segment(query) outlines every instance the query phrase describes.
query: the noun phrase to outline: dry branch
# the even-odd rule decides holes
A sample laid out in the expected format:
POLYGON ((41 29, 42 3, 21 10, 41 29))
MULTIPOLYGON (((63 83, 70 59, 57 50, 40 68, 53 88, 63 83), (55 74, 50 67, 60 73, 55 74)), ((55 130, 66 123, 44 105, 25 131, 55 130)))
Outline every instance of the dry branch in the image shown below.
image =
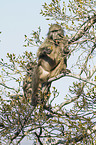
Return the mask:
POLYGON ((80 29, 68 42, 68 44, 72 44, 74 42, 78 40, 85 34, 87 30, 91 28, 92 25, 96 23, 96 14, 93 15, 93 16, 83 23, 83 24, 80 29))

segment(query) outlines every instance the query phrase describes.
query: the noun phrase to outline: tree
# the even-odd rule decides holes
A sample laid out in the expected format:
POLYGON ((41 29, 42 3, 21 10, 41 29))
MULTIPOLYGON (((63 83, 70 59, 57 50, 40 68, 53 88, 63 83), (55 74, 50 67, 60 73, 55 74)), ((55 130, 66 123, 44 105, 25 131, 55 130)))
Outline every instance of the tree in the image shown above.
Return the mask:
MULTIPOLYGON (((16 57, 16 54, 6 54, 9 59, 9 63, 4 62, 1 58, 0 65, 2 70, 0 77, 1 81, 0 82, 0 99, 1 103, 0 108, 0 126, 1 140, 1 144, 6 144, 6 142, 10 144, 19 144, 24 137, 29 135, 34 135, 35 139, 34 144, 39 141, 39 144, 68 144, 96 144, 96 82, 96 46, 96 15, 95 4, 96 4, 94 0, 77 0, 69 1, 67 5, 60 0, 52 0, 50 4, 44 3, 41 13, 47 20, 51 20, 58 23, 63 26, 66 32, 68 39, 68 43, 70 50, 69 60, 71 60, 71 57, 76 60, 74 64, 71 62, 71 73, 67 74, 61 74, 54 78, 47 81, 52 82, 63 77, 69 77, 74 79, 73 85, 69 87, 69 92, 64 97, 64 101, 60 104, 53 106, 52 103, 60 95, 55 87, 50 95, 50 104, 53 108, 47 107, 43 108, 42 104, 34 108, 30 105, 30 101, 26 100, 23 95, 22 84, 23 79, 26 74, 26 65, 29 62, 36 62, 36 59, 32 53, 24 52, 24 55, 16 57), (14 82, 14 86, 10 86, 8 82, 14 82), (70 106, 70 110, 67 109, 68 104, 70 106), (53 98, 51 97, 53 93, 53 98)), ((40 26, 37 32, 33 31, 31 38, 25 37, 26 46, 38 46, 43 42, 40 38, 40 33, 41 31, 40 26)))

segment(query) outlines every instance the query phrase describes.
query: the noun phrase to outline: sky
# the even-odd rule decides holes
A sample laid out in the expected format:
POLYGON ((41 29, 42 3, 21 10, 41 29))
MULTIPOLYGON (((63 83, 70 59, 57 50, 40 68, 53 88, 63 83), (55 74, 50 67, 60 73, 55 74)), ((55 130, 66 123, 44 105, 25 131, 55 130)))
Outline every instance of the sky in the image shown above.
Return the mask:
MULTIPOLYGON (((40 15, 40 11, 42 7, 42 4, 45 2, 49 3, 52 0, 0 0, 0 31, 2 32, 0 35, 0 41, 1 39, 0 46, 0 58, 2 58, 7 61, 6 54, 9 53, 14 53, 18 56, 19 54, 23 54, 24 51, 31 51, 34 53, 36 53, 37 49, 32 47, 28 48, 26 48, 22 45, 24 45, 24 35, 26 35, 30 37, 32 30, 36 31, 39 26, 41 27, 42 31, 41 35, 45 38, 48 31, 48 27, 49 29, 48 23, 52 23, 52 21, 46 21, 45 18, 40 15)), ((65 95, 68 90, 69 84, 71 85, 72 83, 68 77, 64 78, 61 79, 52 83, 52 86, 55 86, 58 90, 60 92, 60 96, 62 96, 55 101, 59 102, 59 103, 63 101, 64 93, 65 95)), ((31 145, 32 143, 32 141, 28 141, 27 139, 23 139, 23 140, 21 143, 21 145, 31 145)))
POLYGON ((15 53, 18 55, 22 53, 26 50, 30 51, 34 51, 34 49, 32 50, 32 48, 30 49, 23 47, 24 43, 24 36, 25 34, 29 36, 33 29, 34 30, 36 31, 39 26, 41 27, 43 35, 47 34, 48 28, 48 21, 45 21, 45 18, 40 15, 40 11, 42 7, 43 2, 51 1, 49 0, 39 0, 41 1, 35 0, 15 0, 0 0, 0 31, 2 32, 0 36, 0 41, 1 39, 0 46, 0 57, 5 57, 7 52, 11 53, 15 53))

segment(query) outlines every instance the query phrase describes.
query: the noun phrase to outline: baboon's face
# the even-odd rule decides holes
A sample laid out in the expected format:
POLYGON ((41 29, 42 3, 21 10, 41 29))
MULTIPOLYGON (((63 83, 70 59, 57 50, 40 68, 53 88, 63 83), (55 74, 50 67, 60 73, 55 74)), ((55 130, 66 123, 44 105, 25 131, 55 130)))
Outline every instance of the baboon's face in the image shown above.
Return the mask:
POLYGON ((48 38, 52 39, 53 40, 57 40, 61 39, 64 35, 64 31, 63 31, 62 27, 56 24, 53 24, 49 29, 48 38))

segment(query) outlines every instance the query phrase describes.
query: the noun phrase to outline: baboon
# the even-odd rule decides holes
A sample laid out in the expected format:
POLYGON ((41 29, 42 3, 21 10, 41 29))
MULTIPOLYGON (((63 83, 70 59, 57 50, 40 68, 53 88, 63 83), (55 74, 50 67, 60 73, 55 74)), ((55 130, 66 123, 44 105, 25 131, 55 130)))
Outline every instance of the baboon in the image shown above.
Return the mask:
POLYGON ((53 24, 49 29, 49 31, 45 40, 41 45, 38 50, 37 55, 38 59, 38 63, 36 67, 34 69, 32 75, 31 89, 32 95, 31 94, 32 105, 35 106, 40 103, 40 96, 42 88, 43 86, 45 89, 45 93, 43 90, 43 92, 45 95, 48 94, 50 86, 51 85, 47 83, 48 79, 54 77, 63 72, 65 73, 69 73, 70 71, 66 69, 67 65, 67 56, 69 52, 68 45, 68 41, 66 37, 64 36, 64 32, 61 26, 57 24, 53 24), (45 84, 45 88, 44 86, 45 84))
POLYGON ((68 45, 68 41, 66 37, 64 36, 64 32, 61 26, 57 25, 58 24, 53 24, 49 29, 48 36, 44 42, 43 42, 39 48, 37 53, 38 61, 39 76, 40 82, 45 82, 50 78, 54 77, 63 72, 68 72, 68 70, 66 70, 67 64, 67 55, 69 52, 68 45))

